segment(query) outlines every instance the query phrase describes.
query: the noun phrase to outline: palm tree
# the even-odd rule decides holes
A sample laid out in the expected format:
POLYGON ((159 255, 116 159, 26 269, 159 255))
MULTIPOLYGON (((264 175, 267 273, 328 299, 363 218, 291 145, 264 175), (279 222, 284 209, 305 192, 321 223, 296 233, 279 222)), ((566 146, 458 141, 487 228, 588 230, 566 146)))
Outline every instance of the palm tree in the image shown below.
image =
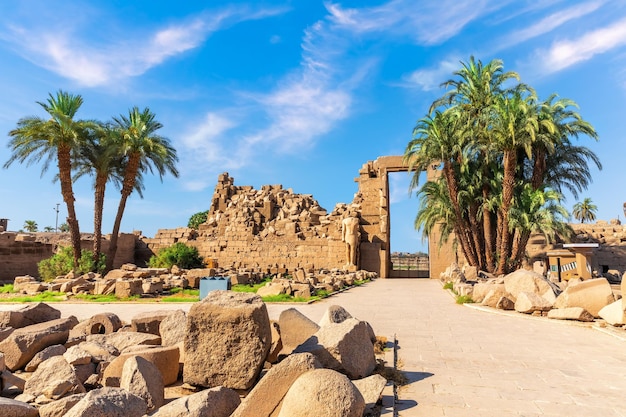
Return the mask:
POLYGON ((70 231, 70 228, 68 224, 67 223, 63 223, 59 225, 58 230, 61 232, 66 233, 70 231))
POLYGON ((574 218, 578 220, 582 223, 594 221, 596 217, 597 206, 593 204, 591 198, 586 198, 581 202, 579 202, 574 205, 572 214, 574 218))
POLYGON ((56 229, 53 228, 55 227, 48 226, 44 227, 44 231, 47 232, 52 232, 56 229))
POLYGON ((72 167, 71 160, 72 153, 84 143, 87 128, 93 123, 73 119, 83 102, 81 95, 73 95, 60 90, 54 97, 51 93, 46 102, 37 102, 51 117, 47 120, 37 117, 26 117, 19 120, 16 128, 8 133, 11 138, 9 145, 13 153, 10 159, 4 165, 5 169, 16 161, 22 163, 27 161, 27 165, 43 160, 42 175, 46 172, 51 162, 56 160, 63 199, 66 204, 68 214, 67 218, 72 242, 74 262, 77 267, 81 250, 80 243, 81 239, 78 221, 75 210, 71 171, 72 167))
POLYGON ((147 107, 142 111, 135 107, 129 111, 128 116, 121 115, 113 120, 113 125, 118 131, 116 138, 116 145, 123 159, 124 169, 120 200, 114 224, 109 250, 106 261, 106 269, 111 270, 117 249, 117 242, 122 219, 128 197, 136 187, 137 182, 145 171, 149 171, 154 174, 155 169, 161 180, 168 171, 177 178, 178 171, 175 165, 178 160, 176 152, 167 138, 155 134, 163 125, 155 119, 155 115, 147 107))
MULTIPOLYGON (((96 129, 92 129, 83 146, 77 151, 74 167, 76 171, 75 180, 85 175, 94 176, 94 231, 93 254, 94 265, 98 265, 101 253, 102 229, 102 222, 106 187, 110 180, 121 188, 123 172, 123 160, 116 145, 120 142, 115 140, 118 132, 114 127, 102 123, 96 129)), ((142 182, 138 181, 136 189, 141 196, 142 182)))
POLYGON ((520 82, 515 72, 504 72, 502 62, 494 60, 484 65, 472 57, 455 74, 455 78, 442 84, 450 90, 432 104, 429 115, 418 122, 404 155, 405 163, 415 170, 411 187, 416 190, 420 171, 435 165, 441 166, 442 184, 447 190, 446 196, 434 190, 432 184, 421 188, 417 194, 425 197, 421 202, 416 221, 429 234, 427 224, 450 222, 441 229, 442 233, 452 233, 469 264, 498 274, 508 272, 518 265, 531 232, 538 229, 533 225, 543 222, 553 230, 560 231, 563 220, 562 211, 551 193, 560 194, 564 188, 574 192, 584 190, 591 180, 588 162, 601 166, 595 154, 585 147, 572 145, 571 139, 584 135, 597 139, 596 130, 575 111, 575 102, 553 96, 541 103, 532 88, 520 82), (442 206, 449 206, 450 212, 443 215, 442 206))
POLYGON ((36 221, 32 220, 26 220, 23 226, 24 229, 29 232, 37 232, 38 230, 38 225, 36 221))

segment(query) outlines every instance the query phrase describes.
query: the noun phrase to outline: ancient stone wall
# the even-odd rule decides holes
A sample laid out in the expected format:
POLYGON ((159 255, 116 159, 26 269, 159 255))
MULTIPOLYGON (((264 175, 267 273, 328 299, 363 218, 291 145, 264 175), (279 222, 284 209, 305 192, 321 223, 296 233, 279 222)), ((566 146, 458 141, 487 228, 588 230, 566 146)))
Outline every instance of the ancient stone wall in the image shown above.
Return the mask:
MULTIPOLYGON (((0 232, 0 281, 13 282, 14 276, 27 275, 38 277, 37 263, 52 256, 55 252, 58 246, 70 246, 69 233, 30 233, 0 232)), ((114 267, 117 268, 125 263, 134 263, 138 237, 134 234, 120 234, 114 267)), ((93 234, 83 234, 81 242, 82 248, 90 250, 93 248, 93 234)), ((102 243, 102 249, 105 254, 108 249, 109 240, 106 236, 102 243)))
POLYGON ((359 207, 354 205, 338 204, 330 214, 310 195, 296 194, 290 189, 283 189, 281 185, 265 185, 259 191, 250 186, 235 186, 233 178, 226 173, 219 176, 206 223, 199 226, 198 230, 183 228, 159 230, 153 239, 142 239, 153 252, 181 241, 197 248, 202 257, 216 260, 220 266, 233 266, 237 268, 257 268, 284 272, 298 268, 344 268, 346 263, 345 246, 341 239, 341 221, 348 216, 359 217, 359 207))

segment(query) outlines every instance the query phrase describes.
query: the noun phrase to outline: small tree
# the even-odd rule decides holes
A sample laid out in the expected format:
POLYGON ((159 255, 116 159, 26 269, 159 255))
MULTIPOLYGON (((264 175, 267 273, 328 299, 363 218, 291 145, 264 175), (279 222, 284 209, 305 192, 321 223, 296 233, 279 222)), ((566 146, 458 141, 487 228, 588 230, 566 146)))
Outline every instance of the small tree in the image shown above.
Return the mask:
POLYGON ((159 268, 170 268, 175 265, 181 268, 189 269, 202 267, 203 261, 198 252, 197 248, 188 246, 181 242, 179 242, 167 248, 160 250, 156 256, 152 256, 149 261, 149 266, 159 268))
POLYGON ((43 260, 38 263, 38 270, 40 278, 46 282, 54 280, 58 276, 65 275, 73 270, 78 274, 93 272, 102 273, 105 267, 106 259, 102 255, 98 264, 94 264, 93 259, 93 252, 82 249, 78 266, 74 266, 73 253, 72 247, 67 246, 62 248, 55 254, 51 257, 43 260))
POLYGON ((59 231, 62 232, 66 233, 70 231, 69 225, 66 223, 61 223, 63 224, 59 225, 59 231))
POLYGON ((597 206, 593 204, 591 198, 586 198, 581 202, 579 202, 574 205, 572 214, 574 218, 578 220, 582 223, 595 221, 596 217, 597 206))
POLYGON ((44 231, 47 232, 53 232, 55 229, 54 228, 50 226, 46 226, 45 228, 44 226, 44 231))
POLYGON ((204 223, 207 221, 208 211, 207 209, 207 211, 199 212, 194 214, 189 218, 188 225, 189 228, 197 229, 199 225, 204 223))
POLYGON ((38 230, 38 225, 36 221, 32 220, 26 220, 23 226, 24 229, 28 232, 37 232, 38 230))

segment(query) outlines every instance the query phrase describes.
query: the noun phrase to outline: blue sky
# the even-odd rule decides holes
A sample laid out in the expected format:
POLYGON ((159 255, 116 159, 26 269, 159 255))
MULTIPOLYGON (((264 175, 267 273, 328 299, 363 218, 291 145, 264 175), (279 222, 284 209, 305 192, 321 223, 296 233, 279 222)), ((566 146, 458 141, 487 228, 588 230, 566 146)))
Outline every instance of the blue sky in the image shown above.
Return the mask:
MULTIPOLYGON (((84 104, 77 117, 109 120, 135 106, 150 107, 164 126, 160 133, 170 139, 178 152, 181 177, 147 178, 144 199, 132 195, 126 209, 121 231, 141 230, 150 237, 159 229, 185 226, 191 214, 208 209, 218 174, 228 171, 238 185, 281 184, 297 193, 312 194, 329 212, 338 202, 351 202, 358 188, 354 181, 362 164, 379 156, 403 154, 416 121, 425 115, 431 102, 445 92, 438 86, 472 55, 486 63, 495 57, 504 60, 505 70, 515 71, 544 98, 554 93, 578 102, 582 116, 594 125, 600 136, 598 143, 586 138, 579 140, 598 154, 605 169, 593 172, 594 183, 579 198, 590 197, 597 206, 599 219, 624 218, 622 205, 626 198, 623 168, 625 146, 623 121, 626 116, 626 1, 519 1, 457 0, 415 1, 408 0, 323 2, 317 1, 188 1, 175 3, 158 1, 72 1, 58 2, 27 0, 1 3, 0 12, 0 130, 6 139, 21 117, 45 114, 36 102, 61 89, 84 96, 84 104)), ((40 167, 14 164, 8 169, 0 169, 0 217, 9 219, 10 231, 22 228, 25 220, 35 220, 41 228, 55 225, 55 204, 60 203, 59 224, 67 215, 58 184, 52 184, 53 168, 41 178, 40 167)), ((392 251, 422 251, 426 245, 412 226, 418 199, 409 196, 407 174, 392 176, 392 251)), ((81 231, 93 231, 93 198, 90 179, 82 179, 75 186, 81 231)), ((119 192, 110 186, 105 205, 103 233, 111 232, 119 192)), ((0 163, 10 158, 9 148, 0 145, 0 163)), ((566 196, 569 211, 577 200, 566 196)))

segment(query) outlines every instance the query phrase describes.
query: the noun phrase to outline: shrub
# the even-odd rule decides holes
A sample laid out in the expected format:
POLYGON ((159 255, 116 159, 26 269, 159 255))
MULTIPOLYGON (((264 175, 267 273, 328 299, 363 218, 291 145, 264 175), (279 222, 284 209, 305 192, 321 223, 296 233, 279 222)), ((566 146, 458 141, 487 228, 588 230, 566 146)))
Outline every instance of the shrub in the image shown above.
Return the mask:
POLYGON ((208 211, 207 209, 207 211, 195 213, 189 218, 188 225, 189 228, 197 229, 199 225, 204 223, 207 221, 208 211))
POLYGON ((166 268, 170 268, 175 265, 181 268, 189 269, 194 268, 198 268, 203 266, 203 261, 198 252, 197 248, 188 246, 181 242, 179 242, 167 248, 160 250, 157 255, 151 257, 149 261, 149 267, 166 268))
POLYGON ((54 280, 57 276, 64 275, 73 270, 78 274, 90 272, 95 272, 100 273, 104 271, 106 264, 106 256, 101 254, 98 266, 93 263, 93 252, 88 250, 82 250, 79 261, 79 265, 75 268, 73 257, 73 251, 71 246, 67 246, 61 248, 58 252, 51 257, 43 260, 38 263, 38 270, 40 278, 46 282, 54 280))

